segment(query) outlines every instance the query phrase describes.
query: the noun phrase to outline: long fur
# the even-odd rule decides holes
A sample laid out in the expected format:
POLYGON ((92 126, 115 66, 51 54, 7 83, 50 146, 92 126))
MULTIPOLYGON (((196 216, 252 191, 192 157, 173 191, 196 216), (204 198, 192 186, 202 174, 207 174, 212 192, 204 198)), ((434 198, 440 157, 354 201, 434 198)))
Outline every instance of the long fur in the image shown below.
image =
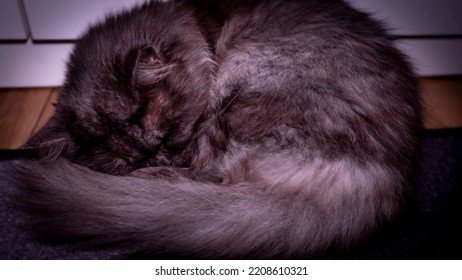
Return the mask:
POLYGON ((117 246, 129 256, 144 253, 156 256, 211 258, 297 258, 318 256, 330 248, 342 248, 363 238, 381 224, 390 220, 397 214, 411 183, 420 113, 418 89, 411 67, 389 39, 380 24, 340 1, 267 1, 189 1, 155 2, 113 17, 89 30, 78 44, 70 61, 66 84, 52 120, 28 142, 28 147, 39 152, 39 161, 17 161, 14 176, 24 192, 21 198, 36 217, 36 229, 46 236, 98 246, 117 246))
POLYGON ((140 178, 129 176, 113 176, 96 172, 61 159, 49 165, 32 162, 17 167, 18 175, 28 180, 21 180, 28 194, 28 207, 42 218, 34 223, 37 231, 56 238, 69 239, 86 237, 93 245, 118 247, 128 256, 148 252, 152 257, 165 256, 205 258, 299 258, 316 256, 333 245, 341 248, 365 236, 382 220, 391 218, 395 214, 400 191, 390 192, 391 176, 375 165, 353 170, 347 163, 337 162, 328 165, 319 161, 289 172, 286 176, 291 178, 293 185, 282 191, 266 189, 246 182, 230 186, 199 182, 177 176, 173 179, 140 178), (309 184, 309 188, 298 189, 299 184, 309 184))

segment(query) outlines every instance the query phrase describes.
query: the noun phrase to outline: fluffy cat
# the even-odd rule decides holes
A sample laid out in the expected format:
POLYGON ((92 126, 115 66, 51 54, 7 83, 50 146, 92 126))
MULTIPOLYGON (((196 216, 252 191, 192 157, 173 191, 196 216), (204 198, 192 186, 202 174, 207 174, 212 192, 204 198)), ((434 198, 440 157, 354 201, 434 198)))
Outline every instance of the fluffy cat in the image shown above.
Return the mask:
POLYGON ((343 248, 368 236, 377 226, 395 217, 411 184, 420 118, 418 87, 411 68, 401 53, 396 50, 380 24, 341 1, 296 1, 267 0, 263 1, 186 1, 152 2, 109 18, 90 28, 77 44, 68 64, 67 78, 54 115, 44 128, 28 142, 27 147, 38 152, 39 161, 17 161, 15 177, 24 190, 21 198, 36 215, 37 230, 48 236, 99 246, 119 247, 126 255, 145 253, 154 256, 209 258, 295 258, 319 256, 329 248, 343 248))

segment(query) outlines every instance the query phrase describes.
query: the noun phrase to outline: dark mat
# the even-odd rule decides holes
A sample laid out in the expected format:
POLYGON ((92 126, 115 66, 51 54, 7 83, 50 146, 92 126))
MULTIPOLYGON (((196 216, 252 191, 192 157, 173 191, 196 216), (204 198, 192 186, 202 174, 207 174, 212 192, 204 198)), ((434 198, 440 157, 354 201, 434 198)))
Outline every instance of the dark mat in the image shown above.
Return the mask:
POLYGON ((408 201, 402 215, 393 223, 378 230, 370 239, 342 254, 330 254, 325 258, 344 259, 462 259, 462 128, 455 129, 429 130, 423 132, 418 164, 418 173, 416 177, 416 187, 408 201))
POLYGON ((97 251, 89 251, 75 250, 71 247, 63 245, 57 245, 45 244, 36 240, 30 236, 24 226, 28 218, 26 214, 16 209, 13 197, 15 196, 16 186, 9 181, 9 175, 12 171, 10 160, 15 159, 27 158, 29 154, 19 151, 15 153, 8 151, 1 151, 0 154, 0 189, 0 260, 5 259, 113 259, 117 259, 117 252, 99 250, 97 251))
MULTIPOLYGON (((429 130, 422 132, 421 150, 419 157, 419 171, 416 177, 416 187, 414 192, 407 203, 403 213, 395 222, 381 228, 367 240, 341 253, 330 253, 322 257, 328 259, 462 259, 462 128, 457 129, 429 130)), ((28 155, 23 153, 0 151, 0 177, 0 259, 105 259, 118 258, 117 252, 108 250, 88 251, 75 250, 71 247, 60 245, 47 245, 40 243, 28 236, 27 231, 22 230, 21 226, 27 218, 25 214, 14 210, 12 197, 16 189, 8 179, 11 171, 10 160, 28 155)))

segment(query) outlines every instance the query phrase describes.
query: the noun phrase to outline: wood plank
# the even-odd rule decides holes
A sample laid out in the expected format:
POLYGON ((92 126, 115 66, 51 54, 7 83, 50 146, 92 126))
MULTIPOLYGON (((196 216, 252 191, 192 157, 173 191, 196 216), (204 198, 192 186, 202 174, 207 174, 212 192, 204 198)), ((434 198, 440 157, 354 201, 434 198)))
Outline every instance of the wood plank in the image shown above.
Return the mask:
POLYGON ((4 90, 0 92, 0 149, 10 149, 20 147, 29 138, 46 103, 52 90, 45 88, 43 89, 20 89, 4 90))
POLYGON ((438 128, 447 128, 462 127, 462 78, 423 78, 425 79, 420 79, 422 92, 422 101, 424 112, 423 116, 424 118, 424 127, 429 129, 438 128))
POLYGON ((51 117, 53 114, 55 110, 55 105, 57 102, 58 97, 61 89, 59 88, 53 88, 46 103, 42 112, 39 117, 37 122, 32 132, 32 135, 39 131, 51 117))

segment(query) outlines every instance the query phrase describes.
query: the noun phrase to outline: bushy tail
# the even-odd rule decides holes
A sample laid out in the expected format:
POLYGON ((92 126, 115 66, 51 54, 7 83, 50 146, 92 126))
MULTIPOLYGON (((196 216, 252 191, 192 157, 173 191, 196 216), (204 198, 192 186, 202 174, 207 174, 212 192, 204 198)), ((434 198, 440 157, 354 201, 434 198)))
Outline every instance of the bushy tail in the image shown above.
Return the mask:
POLYGON ((324 172, 318 176, 328 176, 331 184, 341 183, 341 188, 322 194, 324 200, 317 199, 315 195, 299 191, 289 192, 276 192, 269 189, 244 183, 228 186, 193 181, 186 178, 169 179, 153 178, 149 179, 126 176, 113 176, 95 172, 61 158, 52 163, 46 164, 33 161, 16 162, 14 176, 24 191, 21 196, 37 219, 35 228, 48 236, 89 242, 93 245, 116 246, 128 254, 148 253, 154 256, 167 255, 181 257, 206 258, 297 258, 315 256, 330 246, 346 244, 364 235, 374 227, 380 216, 385 216, 394 211, 387 203, 396 202, 396 197, 387 198, 361 194, 348 189, 342 191, 346 184, 360 184, 356 182, 334 182, 335 174, 324 172))

